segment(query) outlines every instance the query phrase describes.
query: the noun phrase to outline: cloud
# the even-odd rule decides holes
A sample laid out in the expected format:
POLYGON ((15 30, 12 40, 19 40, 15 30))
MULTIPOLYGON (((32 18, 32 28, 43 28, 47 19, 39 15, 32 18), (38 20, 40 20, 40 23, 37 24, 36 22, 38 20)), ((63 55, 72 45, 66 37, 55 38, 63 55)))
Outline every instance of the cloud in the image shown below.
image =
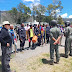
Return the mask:
POLYGON ((55 11, 58 13, 60 13, 60 10, 58 9, 55 11))
POLYGON ((69 18, 72 18, 72 15, 70 15, 69 18))
POLYGON ((67 18, 68 14, 66 13, 60 16, 63 18, 67 18))
POLYGON ((26 2, 26 6, 30 7, 31 11, 33 7, 34 4, 34 6, 38 6, 40 4, 40 0, 22 0, 25 4, 26 2), (29 4, 29 2, 30 2, 30 3, 29 4))
POLYGON ((23 0, 23 2, 34 2, 34 0, 23 0))
POLYGON ((21 0, 24 2, 34 2, 32 3, 36 2, 40 2, 40 0, 21 0))

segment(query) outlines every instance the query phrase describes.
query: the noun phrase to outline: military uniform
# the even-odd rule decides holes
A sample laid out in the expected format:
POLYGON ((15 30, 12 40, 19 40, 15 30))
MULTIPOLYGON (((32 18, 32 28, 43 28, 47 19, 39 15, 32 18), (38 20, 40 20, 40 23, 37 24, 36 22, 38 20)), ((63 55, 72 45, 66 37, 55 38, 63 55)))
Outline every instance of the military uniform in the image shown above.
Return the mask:
POLYGON ((65 30, 64 34, 66 38, 65 41, 65 56, 67 59, 68 55, 69 50, 70 52, 70 56, 72 56, 72 49, 71 45, 72 41, 72 28, 69 26, 68 25, 65 29, 65 30))
POLYGON ((21 52, 23 48, 24 50, 24 46, 26 37, 26 32, 24 27, 20 27, 18 30, 19 37, 20 41, 20 46, 21 52))
POLYGON ((0 39, 2 52, 2 72, 11 72, 9 64, 10 60, 10 58, 12 50, 12 41, 11 36, 8 31, 5 27, 3 27, 0 34, 0 39), (11 46, 7 47, 7 43, 11 44, 9 45, 11 46))
POLYGON ((56 53, 56 62, 59 62, 60 57, 59 52, 58 44, 54 45, 53 43, 55 42, 52 38, 58 39, 58 38, 61 34, 61 33, 60 29, 55 26, 54 27, 50 29, 50 36, 51 40, 50 41, 50 58, 52 63, 54 63, 54 49, 56 53))

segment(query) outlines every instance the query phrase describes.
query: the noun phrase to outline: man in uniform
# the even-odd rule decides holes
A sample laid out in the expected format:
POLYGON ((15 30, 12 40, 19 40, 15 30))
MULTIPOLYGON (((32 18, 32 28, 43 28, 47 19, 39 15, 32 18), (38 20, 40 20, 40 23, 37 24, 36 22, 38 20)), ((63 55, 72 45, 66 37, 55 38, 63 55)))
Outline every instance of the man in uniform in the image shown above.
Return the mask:
POLYGON ((26 37, 26 32, 24 26, 24 24, 21 24, 21 26, 18 30, 19 37, 20 41, 20 51, 24 50, 24 46, 26 37))
POLYGON ((65 58, 69 58, 68 57, 68 53, 70 49, 70 54, 69 55, 72 56, 72 50, 71 46, 72 40, 72 28, 70 26, 70 22, 68 21, 65 22, 65 28, 66 26, 64 34, 66 38, 65 41, 65 58))
POLYGON ((2 52, 2 72, 11 72, 9 63, 10 61, 10 57, 12 49, 12 41, 11 36, 8 30, 10 27, 10 23, 8 21, 4 21, 3 23, 3 27, 0 34, 0 39, 2 52))
POLYGON ((57 23, 56 20, 52 20, 51 23, 52 28, 50 30, 50 39, 51 37, 50 46, 50 53, 51 65, 55 64, 54 63, 54 49, 56 53, 56 63, 58 63, 60 58, 58 46, 59 41, 61 37, 61 33, 60 29, 56 27, 57 23))

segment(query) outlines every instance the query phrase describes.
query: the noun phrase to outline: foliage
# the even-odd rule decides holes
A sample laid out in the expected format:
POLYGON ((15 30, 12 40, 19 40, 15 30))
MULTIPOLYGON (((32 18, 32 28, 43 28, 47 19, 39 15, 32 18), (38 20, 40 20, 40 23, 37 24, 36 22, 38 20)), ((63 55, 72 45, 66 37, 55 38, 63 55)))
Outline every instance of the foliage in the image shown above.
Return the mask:
MULTIPOLYGON (((53 4, 49 4, 47 8, 44 6, 40 4, 37 6, 33 5, 32 12, 31 9, 22 3, 19 3, 16 9, 15 7, 13 8, 11 9, 13 10, 8 11, 10 15, 12 18, 13 20, 14 18, 15 23, 19 23, 18 24, 25 22, 28 18, 30 18, 32 14, 33 18, 33 19, 38 21, 39 22, 50 22, 53 18, 54 20, 53 15, 55 16, 57 14, 56 10, 60 10, 60 12, 63 8, 61 5, 61 1, 56 2, 56 0, 53 0, 53 4), (47 13, 50 15, 48 16, 44 15, 47 13)), ((62 22, 62 18, 58 18, 60 25, 62 22)), ((57 19, 57 18, 56 17, 56 19, 57 19)))
POLYGON ((56 14, 57 14, 59 11, 60 13, 63 8, 64 7, 60 5, 62 4, 61 1, 57 1, 59 2, 55 2, 52 4, 48 5, 47 10, 48 15, 49 13, 49 17, 50 15, 55 17, 56 19, 56 14), (57 11, 58 9, 58 12, 57 11))

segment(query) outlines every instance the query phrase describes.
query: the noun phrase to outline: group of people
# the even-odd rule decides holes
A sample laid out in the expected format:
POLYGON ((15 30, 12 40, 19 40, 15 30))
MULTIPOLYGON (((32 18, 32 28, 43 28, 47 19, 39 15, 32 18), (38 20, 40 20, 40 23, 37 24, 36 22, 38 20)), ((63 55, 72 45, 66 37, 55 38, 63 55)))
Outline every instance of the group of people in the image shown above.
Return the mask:
POLYGON ((15 32, 18 34, 20 42, 20 51, 24 50, 25 48, 24 49, 25 41, 28 40, 29 42, 29 47, 27 48, 34 49, 36 48, 36 46, 44 45, 42 44, 47 43, 49 42, 49 39, 50 27, 47 23, 47 25, 43 24, 44 25, 39 24, 37 27, 37 24, 35 24, 32 26, 33 25, 28 25, 28 23, 26 27, 25 28, 23 23, 20 25, 22 26, 17 29, 19 30, 14 29, 18 32, 15 32), (37 36, 38 39, 36 43, 33 43, 32 40, 34 36, 37 36), (32 41, 32 46, 31 44, 32 41))
POLYGON ((65 38, 66 36, 65 45, 65 58, 68 58, 68 55, 72 56, 72 47, 71 49, 72 45, 71 47, 72 39, 72 28, 70 26, 70 22, 68 21, 65 22, 65 26, 64 30, 62 26, 58 26, 57 23, 57 21, 56 20, 52 20, 50 23, 50 27, 47 23, 46 26, 44 23, 43 25, 39 24, 40 25, 35 24, 32 26, 33 25, 28 25, 28 23, 26 27, 25 28, 23 22, 20 27, 14 29, 13 25, 9 25, 11 24, 7 21, 4 21, 3 24, 3 26, 0 33, 0 38, 2 53, 2 72, 14 72, 10 70, 10 66, 9 64, 10 60, 10 56, 13 51, 12 50, 12 43, 15 47, 15 51, 18 52, 17 49, 17 39, 19 36, 20 44, 20 51, 21 51, 25 49, 24 47, 25 45, 25 41, 28 40, 29 44, 28 50, 29 48, 31 49, 35 49, 37 45, 38 46, 43 45, 45 43, 49 43, 50 41, 50 53, 51 65, 55 64, 54 63, 54 49, 56 53, 56 63, 59 63, 60 57, 58 45, 60 44, 63 34, 64 34, 65 38), (36 43, 35 44, 32 40, 34 36, 38 36, 36 37, 38 38, 36 43), (31 44, 32 41, 32 46, 31 44), (70 50, 70 54, 69 52, 70 50))

